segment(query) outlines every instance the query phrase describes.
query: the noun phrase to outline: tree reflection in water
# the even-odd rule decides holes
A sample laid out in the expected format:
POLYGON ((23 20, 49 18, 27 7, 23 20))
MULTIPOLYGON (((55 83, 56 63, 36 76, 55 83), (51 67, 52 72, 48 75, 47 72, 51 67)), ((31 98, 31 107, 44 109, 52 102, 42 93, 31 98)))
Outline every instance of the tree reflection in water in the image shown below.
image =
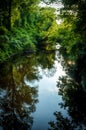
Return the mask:
POLYGON ((36 86, 27 86, 24 81, 24 76, 26 76, 28 80, 32 81, 37 79, 37 80, 39 79, 39 75, 37 75, 37 71, 32 64, 32 62, 29 57, 29 63, 28 60, 24 59, 23 60, 23 61, 16 64, 13 64, 9 62, 1 64, 0 65, 0 126, 5 130, 13 130, 11 129, 20 130, 25 130, 30 129, 33 123, 33 118, 31 115, 31 113, 35 111, 35 105, 38 101, 37 96, 38 98, 38 87, 36 86))
POLYGON ((38 63, 42 70, 43 74, 47 76, 47 77, 51 77, 55 74, 56 70, 55 65, 54 67, 55 63, 54 65, 55 59, 56 55, 55 57, 56 54, 55 53, 57 52, 53 51, 54 52, 50 51, 48 52, 44 51, 43 53, 41 52, 42 53, 39 52, 37 56, 36 55, 38 63))
POLYGON ((58 105, 60 105, 62 109, 66 109, 68 113, 68 115, 66 115, 66 118, 61 111, 59 113, 58 111, 54 113, 54 114, 56 118, 56 122, 53 121, 49 122, 50 127, 49 130, 85 130, 86 128, 86 92, 84 88, 83 88, 81 84, 79 84, 75 81, 67 76, 63 76, 62 78, 61 76, 57 85, 58 88, 59 86, 59 90, 58 94, 62 96, 63 102, 58 105))
POLYGON ((33 82, 39 80, 43 77, 39 74, 39 68, 41 68, 45 75, 49 76, 53 76, 55 72, 56 68, 54 66, 55 57, 55 53, 51 53, 47 54, 43 52, 43 54, 41 51, 41 56, 39 53, 34 55, 23 56, 19 58, 15 58, 15 60, 8 62, 0 64, 0 126, 5 130, 13 130, 11 129, 18 130, 26 130, 31 129, 33 123, 33 119, 32 114, 36 109, 36 104, 38 101, 38 86, 34 86, 33 82), (25 83, 27 82, 31 84, 29 84, 25 83))

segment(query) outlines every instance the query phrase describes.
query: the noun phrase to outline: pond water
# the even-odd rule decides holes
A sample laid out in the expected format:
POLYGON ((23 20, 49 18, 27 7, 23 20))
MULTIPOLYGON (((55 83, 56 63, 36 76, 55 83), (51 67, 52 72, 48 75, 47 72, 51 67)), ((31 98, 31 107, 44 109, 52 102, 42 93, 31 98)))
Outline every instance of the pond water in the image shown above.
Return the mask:
POLYGON ((55 122, 53 127, 52 126, 52 130, 57 130, 55 129, 61 130, 77 130, 81 128, 81 130, 85 130, 85 120, 86 114, 85 110, 86 104, 84 103, 85 101, 86 96, 85 95, 86 93, 82 91, 83 90, 77 88, 77 85, 72 82, 71 78, 67 77, 66 73, 62 66, 62 64, 64 65, 62 56, 59 56, 58 50, 57 52, 49 53, 44 52, 22 56, 19 56, 12 59, 4 63, 0 64, 0 130, 48 130, 52 125, 52 121, 54 121, 55 122), (83 103, 79 103, 82 97, 83 103), (83 104, 84 108, 80 107, 83 104), (55 125, 57 127, 55 128, 54 127, 55 125))

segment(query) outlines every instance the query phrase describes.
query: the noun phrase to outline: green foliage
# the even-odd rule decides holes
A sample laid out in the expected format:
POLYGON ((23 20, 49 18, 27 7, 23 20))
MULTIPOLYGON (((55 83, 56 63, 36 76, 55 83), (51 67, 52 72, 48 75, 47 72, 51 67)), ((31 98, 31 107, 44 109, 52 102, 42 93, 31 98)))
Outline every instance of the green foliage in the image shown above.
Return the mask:
POLYGON ((39 39, 37 45, 37 47, 43 49, 41 48, 48 50, 52 49, 53 48, 52 43, 55 45, 56 36, 54 35, 57 29, 56 17, 54 13, 55 11, 55 9, 48 7, 44 8, 40 8, 39 12, 40 12, 37 18, 36 26, 38 34, 39 34, 39 39))
POLYGON ((13 0, 12 3, 7 2, 7 5, 4 5, 5 3, 1 1, 2 5, 0 8, 2 12, 0 15, 1 20, 0 23, 2 25, 0 28, 0 33, 4 36, 0 36, 0 42, 1 40, 0 46, 1 50, 0 57, 1 60, 6 58, 14 54, 15 53, 20 52, 24 50, 36 50, 36 48, 44 49, 49 50, 55 49, 55 45, 57 37, 56 34, 58 26, 57 27, 56 19, 55 10, 54 8, 46 7, 43 8, 38 6, 39 0, 36 1, 32 0, 27 0, 19 1, 13 0), (2 17, 2 13, 7 13, 7 18, 5 14, 2 17), (6 10, 4 10, 3 6, 7 7, 6 8, 6 10), (3 22, 4 20, 4 24, 3 22))
MULTIPOLYGON (((74 70, 75 76, 76 80, 77 78, 78 84, 78 88, 79 90, 81 86, 86 93, 86 68, 85 70, 86 62, 86 24, 85 20, 86 14, 86 0, 75 0, 77 1, 71 0, 62 0, 63 5, 64 3, 64 8, 61 9, 61 18, 63 21, 63 22, 60 26, 57 32, 57 41, 60 42, 61 46, 61 51, 66 61, 71 61, 71 62, 70 66, 73 67, 73 71, 71 70, 72 74, 74 70)), ((71 83, 69 88, 71 88, 72 84, 71 83)), ((68 91, 69 95, 72 95, 69 93, 68 91)), ((82 97, 79 99, 82 99, 83 95, 82 97)), ((81 94, 81 89, 80 92, 81 94)), ((64 84, 63 86, 65 86, 64 84)), ((80 95, 79 93, 78 95, 80 95)), ((73 103, 72 104, 73 106, 73 103)))
POLYGON ((0 26, 0 35, 3 35, 7 33, 8 31, 4 26, 0 26))
POLYGON ((31 35, 29 35, 29 34, 25 29, 19 28, 18 29, 14 28, 13 28, 10 39, 10 43, 11 47, 15 48, 16 51, 16 49, 21 51, 21 50, 25 49, 25 48, 29 50, 33 49, 34 51, 35 47, 33 39, 32 41, 33 37, 32 39, 31 35), (16 40, 15 38, 16 36, 16 40))
POLYGON ((19 28, 17 29, 15 28, 14 27, 9 35, 4 35, 0 36, 0 42, 1 40, 0 47, 1 51, 0 52, 0 61, 7 59, 9 57, 14 54, 22 51, 26 49, 29 51, 30 50, 34 50, 37 48, 35 46, 33 36, 32 38, 30 34, 30 37, 28 33, 25 29, 19 28))
POLYGON ((57 40, 61 42, 62 47, 62 51, 63 49, 65 53, 69 60, 70 57, 71 60, 75 60, 76 61, 80 56, 81 54, 83 58, 84 55, 86 55, 86 33, 85 29, 86 27, 85 18, 86 12, 85 14, 86 2, 84 1, 76 1, 72 0, 72 1, 69 0, 65 1, 67 0, 62 0, 63 4, 64 4, 64 8, 61 9, 61 15, 60 15, 64 22, 63 23, 61 26, 59 31, 57 32, 58 36, 57 40))

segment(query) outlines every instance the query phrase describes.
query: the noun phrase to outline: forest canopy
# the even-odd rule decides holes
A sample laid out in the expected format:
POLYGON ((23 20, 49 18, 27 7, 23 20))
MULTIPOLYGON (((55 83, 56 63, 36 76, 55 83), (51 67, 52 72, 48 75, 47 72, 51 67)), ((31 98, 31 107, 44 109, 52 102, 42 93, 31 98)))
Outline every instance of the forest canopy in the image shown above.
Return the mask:
POLYGON ((31 50, 35 50, 38 48, 47 49, 45 50, 51 49, 55 49, 54 43, 56 42, 56 38, 54 35, 57 30, 57 26, 56 19, 55 9, 50 7, 43 7, 39 6, 40 0, 21 0, 23 1, 17 0, 6 0, 2 1, 2 0, 0 2, 0 42, 1 40, 0 47, 0 61, 1 61, 14 54, 15 53, 22 51, 26 49, 31 50))
POLYGON ((75 0, 77 1, 71 0, 50 0, 44 1, 46 0, 21 0, 23 1, 17 0, 1 0, 0 3, 0 53, 0 61, 1 61, 6 57, 16 52, 18 52, 27 48, 30 50, 35 50, 36 48, 49 50, 51 49, 55 49, 56 42, 60 42, 63 51, 68 57, 68 58, 72 60, 76 60, 80 57, 84 57, 86 53, 86 30, 86 24, 85 20, 86 14, 86 0, 75 0), (48 6, 42 7, 39 6, 39 3, 42 1, 48 5, 52 3, 55 3, 60 12, 61 13, 57 15, 55 12, 55 9, 48 6), (60 18, 62 22, 59 26, 56 22, 56 19, 60 18), (63 5, 59 10, 58 6, 59 3, 63 5))

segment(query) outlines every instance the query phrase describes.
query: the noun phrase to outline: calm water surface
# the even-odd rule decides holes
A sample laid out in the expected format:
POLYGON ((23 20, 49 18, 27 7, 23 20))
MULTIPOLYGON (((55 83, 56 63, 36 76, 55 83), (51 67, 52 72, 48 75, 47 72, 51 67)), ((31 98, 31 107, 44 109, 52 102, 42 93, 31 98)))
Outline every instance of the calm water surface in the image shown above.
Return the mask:
POLYGON ((64 75, 65 73, 62 68, 61 64, 56 60, 54 62, 53 69, 52 67, 49 71, 48 68, 44 69, 44 70, 40 67, 39 66, 39 71, 42 76, 42 78, 38 83, 39 88, 38 91, 39 89, 38 93, 39 97, 38 96, 39 102, 36 106, 36 111, 33 115, 34 119, 34 123, 32 127, 32 130, 47 130, 49 126, 48 123, 51 120, 55 120, 53 114, 57 109, 60 111, 60 106, 57 105, 61 102, 61 99, 62 101, 61 96, 58 95, 58 88, 56 87, 59 76, 64 75), (52 74, 53 71, 53 76, 52 74))
MULTIPOLYGON (((61 63, 63 63, 63 59, 60 55, 60 58, 58 52, 49 53, 41 52, 42 53, 28 55, 24 56, 20 56, 9 61, 4 63, 0 64, 0 130, 49 130, 47 129, 51 126, 51 122, 49 126, 49 122, 53 121, 57 124, 58 130, 75 130, 81 128, 81 130, 85 130, 85 126, 83 122, 85 117, 86 117, 84 109, 80 109, 81 103, 80 105, 76 98, 77 97, 75 93, 82 94, 77 98, 80 99, 84 92, 80 90, 78 90, 77 86, 73 83, 69 77, 67 77, 66 73, 63 69, 61 63), (52 114, 55 113, 56 117, 52 114), (79 119, 83 120, 81 121, 81 123, 79 119), (60 79, 58 78, 61 77, 60 79)), ((84 96, 83 99, 83 103, 85 99, 85 97, 84 96)), ((85 103, 81 104, 85 106, 85 103)), ((56 130, 57 128, 56 129, 52 129, 52 130, 56 130)))

